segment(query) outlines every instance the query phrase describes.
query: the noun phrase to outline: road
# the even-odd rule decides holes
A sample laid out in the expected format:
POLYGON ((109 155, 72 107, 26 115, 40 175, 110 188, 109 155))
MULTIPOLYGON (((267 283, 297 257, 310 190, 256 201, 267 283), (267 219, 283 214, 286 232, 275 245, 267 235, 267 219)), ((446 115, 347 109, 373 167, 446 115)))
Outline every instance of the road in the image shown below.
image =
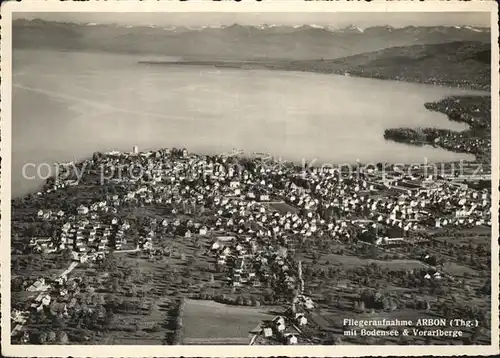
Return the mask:
POLYGON ((115 250, 114 253, 132 253, 137 252, 142 250, 140 249, 138 245, 135 249, 121 250, 115 250))

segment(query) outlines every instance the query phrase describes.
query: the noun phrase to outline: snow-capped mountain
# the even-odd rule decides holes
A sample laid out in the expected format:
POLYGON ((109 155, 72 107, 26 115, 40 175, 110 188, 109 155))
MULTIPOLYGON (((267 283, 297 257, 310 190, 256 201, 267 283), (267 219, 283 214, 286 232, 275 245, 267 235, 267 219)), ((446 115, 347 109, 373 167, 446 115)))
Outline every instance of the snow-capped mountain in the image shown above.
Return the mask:
POLYGON ((350 25, 346 27, 342 29, 341 29, 337 31, 344 32, 361 33, 365 32, 364 31, 364 29, 363 29, 358 26, 352 25, 350 25))
POLYGON ((470 26, 464 26, 465 29, 476 32, 484 32, 484 29, 475 28, 470 26))
POLYGON ((379 26, 364 28, 354 25, 339 28, 333 25, 303 24, 288 26, 276 24, 264 24, 252 26, 236 24, 217 26, 186 27, 158 25, 153 24, 140 26, 88 23, 84 24, 52 22, 41 20, 15 20, 13 24, 13 44, 15 48, 48 48, 156 54, 189 57, 236 59, 263 58, 284 58, 291 59, 332 58, 341 57, 398 46, 466 41, 490 42, 490 29, 469 26, 431 27, 410 26, 399 28, 388 26, 379 26))

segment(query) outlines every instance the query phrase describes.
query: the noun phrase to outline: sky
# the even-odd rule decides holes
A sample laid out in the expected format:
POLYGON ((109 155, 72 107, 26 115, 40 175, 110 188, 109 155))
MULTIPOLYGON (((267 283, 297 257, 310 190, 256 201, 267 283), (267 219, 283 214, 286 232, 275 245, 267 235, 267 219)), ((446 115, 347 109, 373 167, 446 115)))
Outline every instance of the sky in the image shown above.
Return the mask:
POLYGON ((213 12, 197 13, 139 13, 79 12, 55 12, 21 13, 13 13, 13 18, 38 18, 51 21, 89 23, 111 23, 123 25, 187 26, 192 27, 226 25, 237 23, 243 25, 273 24, 282 25, 298 25, 305 24, 328 25, 342 27, 353 24, 362 27, 389 25, 394 27, 415 26, 461 26, 465 25, 481 27, 490 27, 490 12, 424 12, 362 13, 271 13, 267 12, 259 13, 217 13, 213 12))

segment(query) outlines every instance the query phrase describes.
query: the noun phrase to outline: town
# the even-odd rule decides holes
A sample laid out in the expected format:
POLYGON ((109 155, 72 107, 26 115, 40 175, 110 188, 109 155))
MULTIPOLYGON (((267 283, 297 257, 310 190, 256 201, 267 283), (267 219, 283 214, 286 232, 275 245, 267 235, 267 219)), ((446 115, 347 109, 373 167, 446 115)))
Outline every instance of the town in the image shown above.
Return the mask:
MULTIPOLYGON (((202 155, 175 148, 141 152, 135 146, 132 152, 95 153, 90 159, 68 165, 64 178, 50 178, 42 190, 12 202, 12 340, 19 343, 82 343, 149 344, 324 344, 361 343, 375 338, 346 336, 343 322, 346 317, 408 317, 412 319, 439 317, 477 319, 481 326, 472 328, 457 344, 489 341, 490 307, 491 173, 483 169, 480 180, 465 167, 461 175, 428 171, 431 165, 414 165, 404 168, 382 165, 352 169, 326 166, 304 167, 262 154, 245 154, 238 150, 220 155, 202 155), (79 182, 71 170, 84 173, 79 182), (200 318, 211 323, 202 327, 197 323, 200 318)), ((393 344, 428 344, 431 338, 438 344, 448 344, 438 338, 410 337, 414 340, 399 338, 393 344)))

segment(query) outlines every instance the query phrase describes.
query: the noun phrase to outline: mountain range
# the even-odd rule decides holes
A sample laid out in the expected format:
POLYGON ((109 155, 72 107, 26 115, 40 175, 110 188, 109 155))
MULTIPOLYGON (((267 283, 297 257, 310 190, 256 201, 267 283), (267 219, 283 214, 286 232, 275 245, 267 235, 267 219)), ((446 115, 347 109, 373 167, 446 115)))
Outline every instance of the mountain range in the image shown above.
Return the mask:
POLYGON ((428 27, 411 26, 400 28, 385 26, 362 28, 353 25, 343 28, 336 28, 332 26, 306 25, 294 26, 268 25, 250 26, 235 24, 227 26, 208 26, 196 28, 155 26, 134 26, 88 23, 84 24, 55 22, 36 19, 32 20, 18 19, 13 22, 13 47, 86 51, 101 51, 172 56, 178 56, 188 59, 227 59, 231 60, 272 59, 288 59, 297 60, 344 57, 391 47, 421 44, 435 44, 462 41, 490 42, 490 29, 465 26, 446 27, 442 26, 428 27))

